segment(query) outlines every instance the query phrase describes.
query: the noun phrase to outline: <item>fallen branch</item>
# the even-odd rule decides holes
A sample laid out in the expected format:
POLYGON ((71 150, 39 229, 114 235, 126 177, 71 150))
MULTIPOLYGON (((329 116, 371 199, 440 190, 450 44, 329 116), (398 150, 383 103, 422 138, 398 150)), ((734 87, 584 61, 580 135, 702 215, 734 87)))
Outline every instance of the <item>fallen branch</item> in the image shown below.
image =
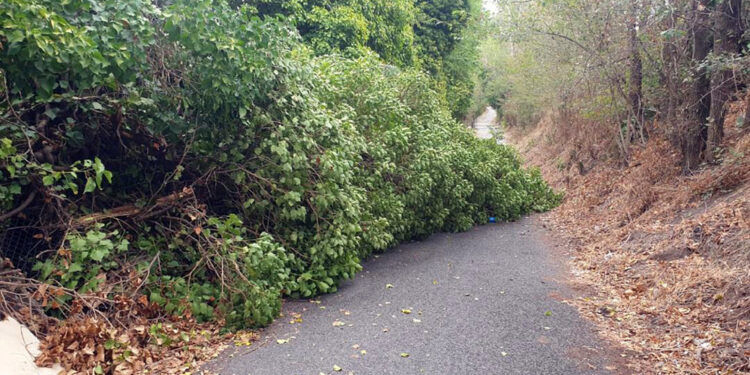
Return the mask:
POLYGON ((34 189, 27 197, 19 206, 12 210, 0 216, 0 222, 4 221, 11 218, 20 213, 25 209, 32 203, 35 198, 37 193, 34 189))
POLYGON ((79 227, 86 226, 99 221, 110 219, 128 217, 137 217, 141 219, 146 219, 157 215, 172 207, 177 203, 187 198, 194 196, 194 192, 191 188, 187 187, 180 192, 174 193, 157 199, 153 205, 148 207, 138 207, 132 204, 117 207, 109 210, 84 216, 76 219, 71 223, 71 227, 79 227))

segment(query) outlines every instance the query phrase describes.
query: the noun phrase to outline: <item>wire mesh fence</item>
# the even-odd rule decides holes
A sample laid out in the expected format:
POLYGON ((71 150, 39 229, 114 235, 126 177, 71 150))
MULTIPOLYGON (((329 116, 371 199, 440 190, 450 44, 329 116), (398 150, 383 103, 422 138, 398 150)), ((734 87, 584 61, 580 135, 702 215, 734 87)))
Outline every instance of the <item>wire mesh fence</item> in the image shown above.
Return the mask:
POLYGON ((45 251, 49 249, 50 245, 40 233, 38 230, 31 227, 23 220, 9 220, 5 227, 0 227, 0 258, 6 258, 10 259, 14 266, 27 274, 31 274, 33 266, 37 261, 37 257, 45 251))

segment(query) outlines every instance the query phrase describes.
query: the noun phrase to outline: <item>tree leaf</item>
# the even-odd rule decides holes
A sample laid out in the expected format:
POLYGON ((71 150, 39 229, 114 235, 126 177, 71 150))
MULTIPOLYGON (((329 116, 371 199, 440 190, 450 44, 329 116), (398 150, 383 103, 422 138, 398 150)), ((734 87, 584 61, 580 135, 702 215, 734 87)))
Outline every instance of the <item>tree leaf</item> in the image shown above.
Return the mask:
POLYGON ((84 193, 90 193, 96 190, 97 186, 95 180, 92 178, 88 178, 84 189, 84 193))

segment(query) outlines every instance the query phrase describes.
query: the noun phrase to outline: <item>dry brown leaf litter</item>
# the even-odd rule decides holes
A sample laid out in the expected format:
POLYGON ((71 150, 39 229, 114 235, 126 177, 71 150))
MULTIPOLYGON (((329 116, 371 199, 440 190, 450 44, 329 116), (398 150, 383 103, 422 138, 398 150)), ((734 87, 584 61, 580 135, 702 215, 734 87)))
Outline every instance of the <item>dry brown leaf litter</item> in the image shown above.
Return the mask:
POLYGON ((143 320, 126 327, 114 327, 95 317, 68 319, 52 329, 42 342, 43 354, 36 359, 39 366, 48 366, 54 363, 61 363, 64 368, 63 374, 101 373, 106 374, 185 374, 194 371, 205 361, 216 357, 227 345, 232 335, 222 335, 216 325, 198 324, 191 320, 154 323, 143 320))
POLYGON ((180 318, 167 316, 142 296, 135 300, 119 294, 111 301, 96 295, 71 295, 74 300, 66 311, 67 319, 59 320, 43 315, 43 309, 51 298, 70 291, 48 285, 26 277, 7 260, 0 261, 0 316, 9 315, 24 323, 40 337, 42 353, 36 360, 37 364, 44 367, 59 364, 64 368, 62 374, 186 374, 195 373, 202 363, 217 356, 234 339, 235 346, 250 346, 259 338, 256 332, 242 332, 234 334, 222 334, 222 321, 200 324, 188 315, 180 318), (91 308, 98 303, 100 308, 91 308))
MULTIPOLYGON (((707 168, 691 176, 682 175, 679 165, 679 154, 664 140, 654 136, 646 146, 633 150, 627 168, 605 159, 612 146, 596 124, 575 121, 565 126, 554 126, 551 116, 525 136, 518 128, 510 131, 511 138, 531 164, 540 166, 545 177, 557 187, 566 191, 566 198, 562 206, 543 217, 544 221, 568 239, 574 252, 571 264, 577 282, 592 292, 590 296, 572 301, 586 317, 595 322, 605 338, 638 355, 628 363, 633 371, 650 374, 729 374, 750 373, 750 191, 750 133, 734 127, 734 115, 727 118, 727 139, 722 165, 707 168), (553 139, 563 139, 567 142, 548 142, 553 139)), ((744 109, 735 104, 733 114, 744 109)))

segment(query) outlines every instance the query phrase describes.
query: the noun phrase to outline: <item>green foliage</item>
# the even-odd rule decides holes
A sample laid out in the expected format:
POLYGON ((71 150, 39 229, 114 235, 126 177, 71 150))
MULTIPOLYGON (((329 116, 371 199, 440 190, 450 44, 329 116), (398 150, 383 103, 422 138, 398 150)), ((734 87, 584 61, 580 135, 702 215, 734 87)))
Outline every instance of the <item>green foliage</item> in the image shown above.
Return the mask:
POLYGON ((415 42, 414 27, 417 15, 417 11, 412 0, 346 0, 342 1, 322 0, 281 1, 275 0, 237 0, 231 3, 236 7, 242 4, 249 6, 252 10, 267 18, 280 15, 287 17, 295 22, 300 34, 318 55, 337 53, 343 53, 349 56, 361 56, 365 50, 372 50, 388 63, 403 67, 419 65, 418 50, 415 42))
POLYGON ((298 2, 280 2, 268 0, 242 1, 251 6, 260 14, 266 16, 282 14, 295 20, 300 34, 317 55, 340 54, 355 58, 363 56, 369 51, 373 51, 386 63, 401 67, 420 67, 431 73, 436 80, 435 87, 439 87, 438 93, 445 96, 454 118, 463 119, 469 107, 478 69, 476 62, 479 31, 476 26, 481 4, 474 0, 451 1, 375 0, 348 0, 344 1, 310 0, 298 2))
POLYGON ((543 210, 555 205, 559 199, 545 184, 538 173, 521 171, 517 155, 508 148, 477 139, 453 120, 433 91, 428 76, 412 71, 402 72, 386 69, 371 57, 357 60, 325 59, 320 62, 320 69, 325 77, 323 96, 345 116, 350 117, 365 140, 366 148, 363 152, 361 167, 355 181, 367 194, 363 207, 363 254, 376 250, 383 250, 396 242, 423 237, 437 231, 464 231, 476 223, 483 223, 489 215, 511 220, 533 209, 543 210))
POLYGON ((369 22, 370 36, 368 40, 368 46, 377 53, 387 62, 404 67, 418 65, 417 48, 415 44, 413 26, 415 22, 416 12, 412 0, 355 0, 355 4, 369 22))
POLYGON ((247 229, 235 214, 223 219, 211 218, 207 220, 208 227, 193 233, 187 227, 166 246, 154 237, 143 237, 136 245, 149 252, 151 257, 158 257, 162 267, 159 274, 154 275, 152 263, 144 262, 141 267, 153 275, 148 285, 150 301, 162 306, 169 313, 180 316, 188 313, 202 321, 214 318, 217 312, 226 319, 227 327, 233 329, 262 326, 271 322, 280 312, 282 290, 292 284, 289 266, 294 260, 294 254, 289 254, 269 235, 264 233, 255 239, 249 240, 247 229), (164 247, 174 251, 163 252, 164 247))
POLYGON ((477 80, 478 70, 478 42, 485 32, 480 16, 481 2, 473 0, 417 0, 416 4, 419 11, 415 31, 420 57, 426 70, 431 73, 443 88, 446 98, 446 102, 454 118, 461 120, 467 115, 471 104, 471 95, 477 80))
POLYGON ((11 93, 25 95, 35 94, 38 100, 53 100, 72 90, 84 90, 102 86, 113 88, 120 82, 134 80, 141 64, 145 62, 144 47, 153 41, 151 24, 147 17, 156 13, 148 0, 138 0, 122 2, 114 0, 91 1, 10 0, 0 4, 0 22, 4 47, 0 56, 0 63, 9 79, 13 84, 11 93))
POLYGON ((445 58, 455 47, 460 41, 462 32, 469 22, 472 7, 479 4, 472 4, 467 0, 416 0, 417 8, 421 11, 417 26, 415 28, 422 55, 430 58, 432 65, 439 63, 440 59, 445 58))
POLYGON ((306 35, 306 40, 318 54, 329 54, 347 50, 355 54, 368 43, 369 37, 368 21, 365 16, 350 6, 340 5, 329 9, 324 7, 316 6, 308 13, 304 22, 309 30, 306 35))
POLYGON ((5 211, 12 209, 12 204, 22 192, 22 186, 28 184, 28 180, 22 177, 28 173, 25 169, 26 165, 22 156, 18 154, 16 149, 9 138, 2 138, 0 141, 0 160, 5 166, 5 170, 8 174, 8 179, 4 178, 2 180, 3 184, 0 187, 0 207, 5 211))
MULTIPOLYGON (((0 103, 0 160, 3 164, 0 202, 6 207, 17 205, 24 190, 41 192, 81 225, 93 225, 98 217, 113 217, 83 235, 73 230, 60 241, 63 252, 41 260, 37 268, 42 279, 87 293, 99 291, 101 275, 120 272, 134 264, 149 300, 173 315, 192 315, 201 320, 224 318, 230 329, 266 325, 279 313, 281 296, 307 297, 336 291, 339 283, 361 271, 361 258, 406 240, 423 238, 437 231, 463 231, 494 216, 511 220, 531 211, 548 209, 559 200, 536 172, 524 170, 512 149, 477 139, 451 116, 443 90, 456 102, 469 91, 470 74, 461 76, 462 67, 472 62, 472 44, 448 43, 445 47, 447 79, 421 73, 413 40, 414 5, 409 1, 291 2, 256 1, 230 4, 208 0, 176 0, 159 7, 140 0, 88 1, 14 0, 4 6, 0 39, 0 58, 6 71, 8 100, 0 103), (23 72, 33 59, 34 73, 51 83, 44 88, 23 72), (348 56, 314 56, 339 51, 348 56)), ((33 206, 43 223, 60 224, 60 215, 43 210, 48 203, 38 199, 33 206)))
MULTIPOLYGON (((102 230, 104 226, 100 224, 85 233, 72 232, 66 238, 66 247, 60 249, 52 256, 34 266, 34 270, 39 272, 39 279, 48 283, 81 293, 98 293, 107 279, 106 271, 116 270, 119 266, 115 256, 127 250, 130 242, 117 231, 108 232, 102 230)), ((65 294, 56 298, 60 303, 67 302, 70 298, 70 294, 65 294)))
POLYGON ((35 178, 44 186, 52 190, 61 197, 65 197, 67 192, 71 192, 77 196, 81 190, 85 193, 91 193, 103 187, 103 181, 112 182, 112 171, 106 170, 101 160, 97 157, 92 160, 84 160, 76 161, 64 170, 56 169, 49 163, 40 163, 28 160, 24 154, 19 153, 10 138, 0 138, 0 163, 4 164, 4 169, 7 175, 0 176, 0 206, 9 211, 24 188, 32 184, 35 178))
POLYGON ((539 120, 540 114, 554 102, 566 81, 559 77, 567 74, 564 67, 555 70, 540 60, 541 51, 512 49, 511 44, 495 38, 489 38, 483 41, 481 49, 483 65, 480 84, 474 100, 481 105, 475 110, 482 111, 485 105, 490 105, 497 109, 502 117, 511 125, 530 125, 539 120))

